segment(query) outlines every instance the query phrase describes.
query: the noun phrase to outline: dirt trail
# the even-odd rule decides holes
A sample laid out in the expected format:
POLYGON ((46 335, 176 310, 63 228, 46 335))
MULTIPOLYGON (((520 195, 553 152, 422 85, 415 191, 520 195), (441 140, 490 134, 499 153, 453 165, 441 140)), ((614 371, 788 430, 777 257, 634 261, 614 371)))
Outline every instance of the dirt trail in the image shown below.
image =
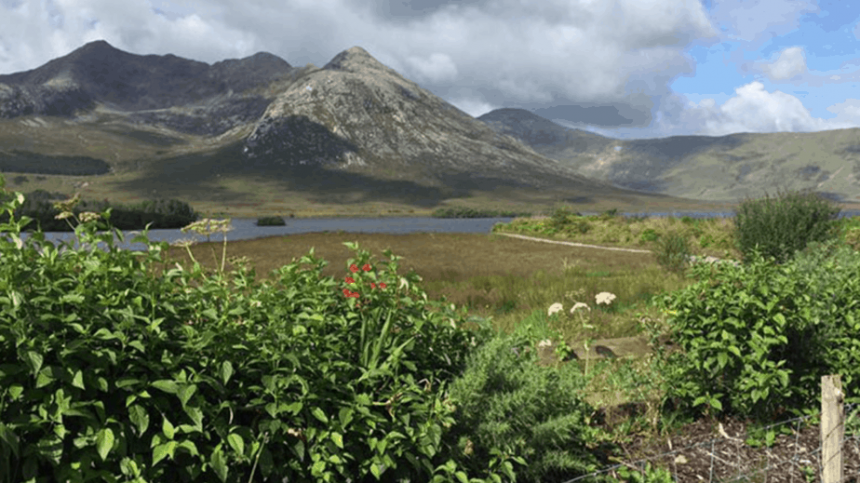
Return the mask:
MULTIPOLYGON (((504 233, 498 233, 493 233, 493 234, 519 238, 534 241, 572 246, 609 250, 630 252, 639 253, 653 253, 651 250, 632 249, 594 245, 563 241, 542 239, 518 234, 504 233)), ((702 261, 710 263, 721 261, 721 259, 715 257, 709 256, 700 259, 700 258, 694 255, 692 255, 687 258, 691 263, 695 263, 698 261, 702 261)), ((737 267, 740 263, 736 261, 729 261, 737 267)))
MULTIPOLYGON (((583 346, 571 347, 577 359, 596 359, 606 357, 633 357, 637 358, 646 356, 650 351, 648 334, 642 334, 637 336, 611 339, 599 339, 594 341, 586 354, 583 346)), ((639 253, 654 253, 648 250, 619 248, 537 238, 524 235, 508 233, 492 233, 494 234, 534 241, 572 246, 639 253)), ((540 358, 542 363, 550 364, 554 356, 552 346, 541 351, 540 358)), ((709 256, 700 260, 710 263, 721 260, 714 257, 709 256)), ((695 256, 690 256, 689 260, 694 263, 699 259, 695 256)), ((735 266, 740 264, 736 261, 731 261, 735 266)))

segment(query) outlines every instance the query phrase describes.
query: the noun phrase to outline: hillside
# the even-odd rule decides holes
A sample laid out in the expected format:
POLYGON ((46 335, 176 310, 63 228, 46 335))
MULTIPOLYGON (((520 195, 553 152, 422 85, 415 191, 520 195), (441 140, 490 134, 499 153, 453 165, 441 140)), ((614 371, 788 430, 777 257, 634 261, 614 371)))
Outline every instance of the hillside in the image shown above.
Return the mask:
POLYGON ((839 203, 852 204, 860 200, 860 129, 847 129, 807 133, 741 133, 717 137, 705 136, 676 136, 654 139, 622 140, 607 138, 581 130, 566 128, 523 109, 499 109, 478 117, 493 129, 520 140, 539 153, 574 169, 580 175, 632 189, 684 198, 713 201, 742 199, 747 196, 759 197, 776 192, 776 188, 795 191, 810 190, 839 203))

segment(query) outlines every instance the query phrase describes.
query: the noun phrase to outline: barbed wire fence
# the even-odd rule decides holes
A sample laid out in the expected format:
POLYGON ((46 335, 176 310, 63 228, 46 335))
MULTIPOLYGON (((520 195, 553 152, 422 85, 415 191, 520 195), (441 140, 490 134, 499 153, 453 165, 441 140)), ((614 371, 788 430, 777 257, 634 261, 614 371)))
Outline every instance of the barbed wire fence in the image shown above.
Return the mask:
MULTIPOLYGON (((849 449, 849 456, 860 462, 860 424, 856 426, 849 437, 845 437, 845 422, 858 423, 856 417, 860 412, 860 403, 844 404, 845 398, 841 388, 841 375, 822 376, 821 412, 791 419, 764 427, 762 431, 766 432, 772 428, 795 423, 793 434, 795 438, 793 457, 771 463, 770 444, 764 444, 768 462, 767 466, 749 473, 740 474, 740 461, 735 463, 719 456, 730 457, 731 453, 726 451, 721 454, 717 450, 720 445, 733 444, 736 449, 746 444, 743 438, 728 436, 720 423, 718 427, 719 437, 682 448, 672 449, 670 440, 670 451, 630 463, 624 462, 562 483, 590 482, 600 475, 607 474, 618 479, 617 470, 624 467, 639 473, 642 479, 634 480, 644 483, 658 482, 663 483, 665 479, 649 479, 645 476, 646 464, 653 468, 658 468, 652 461, 670 458, 669 470, 674 482, 688 483, 679 479, 678 465, 687 462, 689 455, 700 450, 700 457, 710 457, 710 470, 706 481, 701 475, 697 475, 697 481, 717 482, 722 483, 754 481, 784 481, 767 478, 767 473, 783 465, 793 465, 800 469, 807 468, 805 482, 840 483, 860 481, 860 471, 849 477, 844 476, 843 446, 849 449), (808 450, 799 444, 802 423, 820 416, 820 444, 816 449, 808 450), (737 467, 736 475, 728 479, 715 479, 715 468, 717 463, 737 467), (814 468, 815 474, 811 474, 810 468, 814 468), (850 417, 845 417, 846 411, 850 417)), ((803 483, 805 479, 792 477, 791 481, 803 483)), ((740 452, 736 451, 739 460, 740 452)))

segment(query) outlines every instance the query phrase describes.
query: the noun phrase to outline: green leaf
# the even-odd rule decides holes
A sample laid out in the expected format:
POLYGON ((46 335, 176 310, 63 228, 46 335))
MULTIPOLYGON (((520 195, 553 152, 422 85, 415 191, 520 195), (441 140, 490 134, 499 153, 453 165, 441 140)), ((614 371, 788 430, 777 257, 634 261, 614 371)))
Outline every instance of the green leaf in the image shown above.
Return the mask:
POLYGON ((317 407, 312 410, 312 415, 322 422, 327 424, 328 423, 328 419, 324 412, 319 408, 317 407))
POLYGON ((331 435, 331 439, 338 447, 342 449, 344 448, 342 435, 336 432, 332 432, 331 435))
POLYGON ((18 399, 23 392, 23 387, 20 385, 13 385, 8 388, 8 390, 10 395, 12 399, 13 400, 18 399))
POLYGON ((312 476, 318 477, 322 475, 325 470, 326 466, 326 465, 325 461, 321 460, 313 464, 312 468, 312 476))
POLYGON ((723 369, 726 365, 728 361, 728 358, 725 352, 719 352, 717 356, 718 361, 720 369, 723 369))
POLYGON ((149 423, 149 417, 147 411, 141 405, 135 405, 129 408, 129 413, 131 422, 135 425, 138 431, 138 436, 142 436, 146 431, 148 427, 149 423))
POLYGON ((346 428, 352 420, 354 415, 354 409, 344 407, 339 410, 339 418, 341 425, 342 429, 346 429, 346 428))
POLYGON ((226 466, 222 449, 219 443, 212 455, 211 465, 214 470, 222 482, 226 482, 228 470, 226 466))
POLYGON ((379 480, 381 475, 379 467, 379 465, 375 464, 371 464, 370 470, 374 477, 378 480, 379 480))
POLYGON ((84 384, 82 375, 82 371, 78 370, 75 374, 72 380, 72 385, 81 389, 84 390, 86 389, 84 384))
POLYGON ((166 443, 156 445, 153 449, 153 460, 152 465, 154 466, 163 459, 169 455, 171 459, 173 458, 176 445, 176 441, 170 441, 166 443))
POLYGON ((174 426, 170 422, 165 415, 163 419, 162 431, 167 438, 172 440, 174 438, 175 430, 174 426))
POLYGON ((187 415, 191 418, 194 423, 195 428, 198 432, 202 432, 202 428, 203 414, 201 409, 196 407, 187 407, 183 409, 187 415))
POLYGON ((49 376, 45 371, 40 371, 37 377, 35 388, 41 388, 46 386, 50 384, 54 379, 49 376))
POLYGON ((0 440, 4 441, 12 450, 13 454, 17 457, 19 457, 18 436, 10 429, 4 424, 0 421, 0 440))
POLYGON ((129 346, 139 351, 140 352, 145 354, 145 347, 140 341, 136 340, 128 343, 129 346))
POLYGON ((110 428, 104 428, 96 435, 96 443, 97 451, 102 460, 105 461, 113 446, 115 440, 113 432, 110 428))
POLYGON ((158 380, 151 383, 151 387, 152 386, 165 392, 172 394, 176 394, 178 391, 178 387, 175 381, 169 380, 158 380))
POLYGON ((197 386, 193 384, 182 387, 179 391, 178 396, 184 409, 188 401, 197 390, 197 386))
POLYGON ((98 330, 93 336, 102 340, 109 340, 115 338, 111 332, 107 329, 103 327, 98 330))
POLYGON ((27 351, 27 363, 30 368, 33 375, 39 373, 43 363, 43 356, 37 352, 33 351, 27 351))
POLYGON ((221 375, 223 384, 226 385, 233 373, 233 367, 231 361, 224 361, 221 366, 221 375))
POLYGON ((189 440, 187 440, 177 445, 179 446, 176 447, 186 449, 191 455, 198 456, 199 454, 196 446, 195 443, 189 440))
POLYGON ((227 436, 228 442, 233 449, 240 455, 244 455, 244 440, 239 434, 233 433, 227 436))
POLYGON ((130 386, 134 385, 140 382, 140 380, 132 378, 120 378, 115 381, 115 387, 121 389, 130 386))

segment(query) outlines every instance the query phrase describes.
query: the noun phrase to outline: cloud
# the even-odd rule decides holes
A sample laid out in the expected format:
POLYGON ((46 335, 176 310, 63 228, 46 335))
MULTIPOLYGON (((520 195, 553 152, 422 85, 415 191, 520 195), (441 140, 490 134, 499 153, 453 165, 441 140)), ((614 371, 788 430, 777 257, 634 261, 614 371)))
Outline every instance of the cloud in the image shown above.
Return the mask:
POLYGON ((420 83, 421 81, 440 82, 445 82, 457 79, 458 70, 452 59, 447 55, 443 53, 432 53, 428 57, 422 58, 414 56, 409 56, 406 60, 408 64, 417 74, 415 81, 420 83))
POLYGON ((852 99, 830 107, 837 119, 815 119, 795 96, 748 79, 732 84, 735 94, 721 105, 714 100, 693 103, 671 87, 677 78, 696 76, 698 58, 690 54, 691 48, 725 48, 724 62, 742 78, 746 70, 762 74, 771 82, 843 83, 857 81, 858 75, 844 70, 813 74, 808 71, 803 47, 797 45, 782 49, 774 59, 746 59, 744 54, 798 28, 803 15, 820 11, 812 2, 795 0, 721 0, 708 10, 697 0, 540 1, 502 0, 201 0, 193 3, 161 0, 0 0, 0 74, 33 69, 92 40, 104 39, 117 48, 140 55, 169 54, 210 63, 266 51, 281 57, 293 65, 323 65, 340 52, 358 44, 377 59, 474 117, 501 107, 521 107, 557 120, 560 124, 603 132, 612 137, 649 137, 697 133, 716 135, 734 130, 783 129, 811 130, 858 121, 852 99))

